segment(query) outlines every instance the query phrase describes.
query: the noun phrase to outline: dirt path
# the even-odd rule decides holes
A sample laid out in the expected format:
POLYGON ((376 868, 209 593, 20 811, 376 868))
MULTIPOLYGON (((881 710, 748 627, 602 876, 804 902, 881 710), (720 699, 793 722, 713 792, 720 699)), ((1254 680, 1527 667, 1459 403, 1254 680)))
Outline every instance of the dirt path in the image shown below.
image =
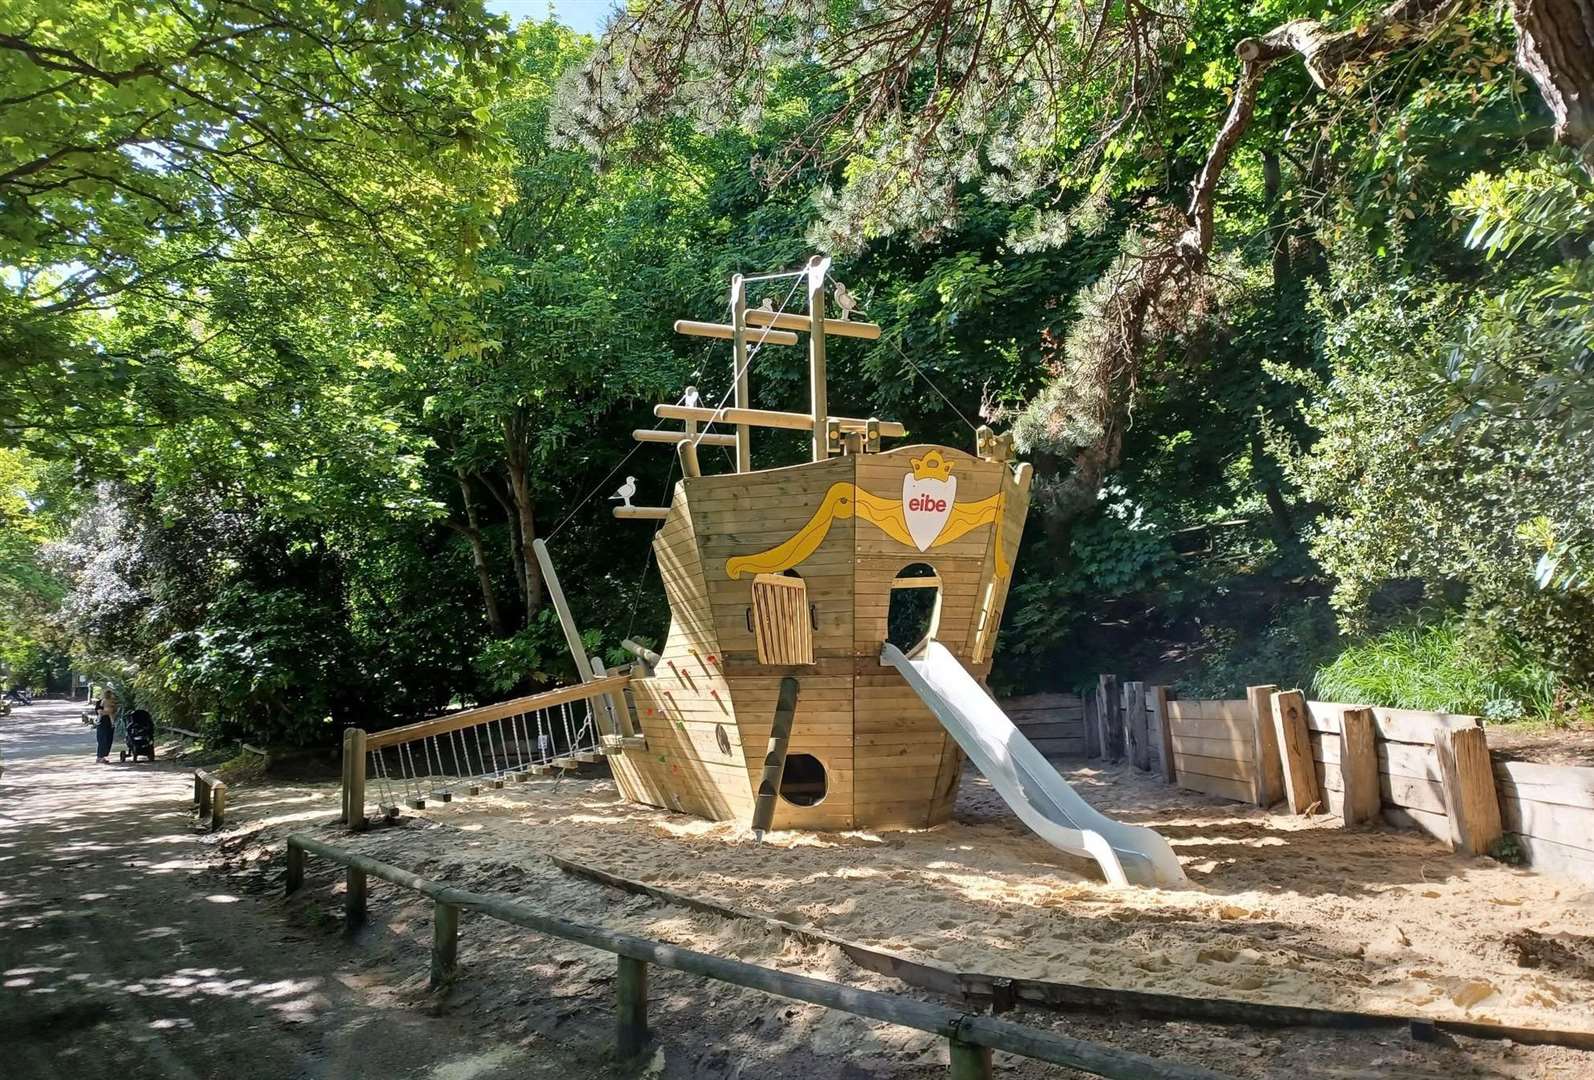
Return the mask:
POLYGON ((0 744, 7 768, 0 782, 0 1032, 4 1032, 4 1075, 10 1078, 264 1078, 454 1076, 483 1079, 540 1072, 521 1060, 514 1071, 504 1066, 505 1053, 473 1030, 467 1038, 454 1019, 376 1003, 371 988, 383 974, 337 939, 293 929, 267 903, 232 892, 205 871, 210 853, 183 809, 188 780, 173 764, 95 766, 91 734, 78 720, 79 703, 41 703, 0 719, 0 744))

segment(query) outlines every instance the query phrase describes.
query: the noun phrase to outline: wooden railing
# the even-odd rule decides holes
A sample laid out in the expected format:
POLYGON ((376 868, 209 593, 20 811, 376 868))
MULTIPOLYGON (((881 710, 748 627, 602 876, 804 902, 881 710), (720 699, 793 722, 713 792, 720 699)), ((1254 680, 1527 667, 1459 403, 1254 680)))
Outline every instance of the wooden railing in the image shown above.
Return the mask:
POLYGON ((301 834, 291 834, 287 841, 286 889, 291 895, 304 884, 306 853, 322 856, 346 868, 345 918, 352 928, 366 919, 369 878, 374 877, 426 896, 435 904, 430 980, 433 989, 447 984, 457 973, 459 912, 473 910, 507 923, 615 954, 619 958, 616 983, 617 1043, 621 1057, 634 1057, 647 1043, 647 964, 651 964, 930 1033, 949 1039, 951 1080, 989 1080, 993 1075, 991 1051, 1000 1050, 1106 1077, 1142 1080, 1223 1080, 1223 1075, 1201 1067, 1176 1063, 911 998, 861 989, 708 954, 650 939, 564 920, 541 912, 523 903, 448 887, 415 874, 301 834))
POLYGON ((397 815, 401 799, 414 809, 424 808, 427 798, 448 802, 457 794, 477 794, 483 786, 502 788, 506 782, 599 760, 603 737, 629 735, 630 714, 622 692, 630 676, 614 675, 370 734, 360 728, 346 728, 343 745, 342 818, 352 830, 365 827, 367 787, 373 787, 384 816, 397 815))

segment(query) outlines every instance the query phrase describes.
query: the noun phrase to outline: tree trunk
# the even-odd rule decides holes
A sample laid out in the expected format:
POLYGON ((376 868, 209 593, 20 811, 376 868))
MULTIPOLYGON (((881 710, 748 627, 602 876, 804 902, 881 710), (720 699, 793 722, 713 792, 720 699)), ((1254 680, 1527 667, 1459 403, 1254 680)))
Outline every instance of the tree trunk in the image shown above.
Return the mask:
POLYGON ((467 523, 462 527, 455 524, 456 529, 469 541, 483 597, 484 608, 490 631, 495 638, 505 637, 505 629, 495 590, 482 536, 479 520, 474 507, 468 475, 464 469, 456 466, 456 474, 467 523))
POLYGON ((1555 118, 1554 133, 1556 141, 1575 150, 1585 171, 1594 178, 1594 0, 1513 0, 1512 12, 1518 35, 1516 57, 1519 67, 1533 80, 1555 118))
POLYGON ((506 462, 519 532, 520 569, 523 575, 526 617, 526 625, 530 626, 542 604, 544 591, 541 572, 532 546, 536 533, 529 479, 529 459, 524 441, 517 437, 519 426, 515 421, 505 420, 504 425, 506 444, 506 462))

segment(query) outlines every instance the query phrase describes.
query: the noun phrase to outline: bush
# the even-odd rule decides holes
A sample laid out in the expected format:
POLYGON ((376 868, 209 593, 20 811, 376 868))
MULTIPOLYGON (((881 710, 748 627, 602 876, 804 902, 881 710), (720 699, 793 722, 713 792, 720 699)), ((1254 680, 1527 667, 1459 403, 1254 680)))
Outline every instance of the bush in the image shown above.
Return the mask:
POLYGON ((1314 692, 1321 698, 1343 702, 1480 715, 1502 721, 1532 718, 1549 720, 1555 714, 1556 675, 1511 639, 1490 638, 1452 618, 1441 622, 1389 630, 1341 652, 1332 662, 1318 671, 1313 681, 1314 692))

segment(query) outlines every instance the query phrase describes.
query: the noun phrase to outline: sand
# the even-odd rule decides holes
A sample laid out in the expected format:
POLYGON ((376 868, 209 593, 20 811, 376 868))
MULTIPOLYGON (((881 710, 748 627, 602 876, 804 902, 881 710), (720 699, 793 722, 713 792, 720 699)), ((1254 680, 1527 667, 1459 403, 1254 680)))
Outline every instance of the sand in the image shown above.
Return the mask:
POLYGON ((1175 789, 1124 769, 1080 768, 1066 777, 1109 814, 1156 828, 1169 839, 1192 881, 1186 890, 1123 888, 1103 884, 1091 864, 1065 857, 1026 831, 978 774, 965 775, 955 822, 934 829, 903 832, 774 833, 759 845, 741 825, 707 822, 622 801, 608 781, 538 780, 427 809, 419 815, 459 831, 453 854, 464 861, 531 866, 550 854, 961 970, 1201 996, 1594 1031, 1594 890, 1568 880, 1452 854, 1418 833, 1386 829, 1344 831, 1335 819, 1278 815, 1175 789))

